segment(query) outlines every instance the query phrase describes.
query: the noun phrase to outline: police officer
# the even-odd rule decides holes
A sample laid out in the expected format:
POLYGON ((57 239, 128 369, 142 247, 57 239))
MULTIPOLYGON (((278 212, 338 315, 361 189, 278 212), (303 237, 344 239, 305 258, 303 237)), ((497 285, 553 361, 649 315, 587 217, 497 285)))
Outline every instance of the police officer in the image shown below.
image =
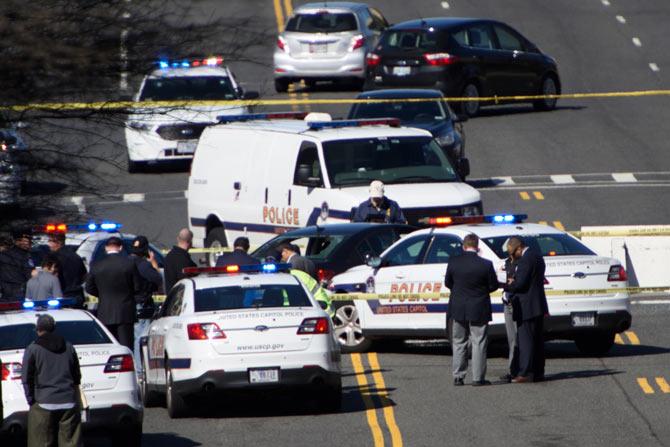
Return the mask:
POLYGON ((359 205, 355 210, 351 218, 352 222, 366 222, 389 223, 406 223, 406 219, 398 203, 388 198, 384 194, 384 184, 378 180, 374 180, 370 185, 369 190, 370 198, 359 205))
POLYGON ((73 299, 76 303, 74 307, 83 308, 84 300, 83 285, 87 272, 82 258, 78 255, 74 249, 65 245, 66 234, 61 233, 49 234, 48 244, 49 248, 56 258, 58 262, 58 277, 64 298, 73 299))
POLYGON ((26 285, 35 267, 30 256, 30 252, 32 245, 32 231, 28 229, 24 229, 13 232, 14 245, 8 249, 0 252, 0 300, 6 301, 23 300, 25 297, 26 285))

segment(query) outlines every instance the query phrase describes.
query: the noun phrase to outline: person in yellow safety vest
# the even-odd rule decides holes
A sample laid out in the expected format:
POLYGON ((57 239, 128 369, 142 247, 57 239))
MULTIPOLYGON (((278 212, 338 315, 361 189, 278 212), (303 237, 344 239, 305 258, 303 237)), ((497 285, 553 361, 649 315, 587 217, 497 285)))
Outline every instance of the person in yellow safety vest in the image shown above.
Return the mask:
POLYGON ((332 301, 330 296, 317 280, 302 270, 292 269, 289 272, 298 279, 311 293, 320 304, 323 303, 322 306, 329 316, 333 317, 334 313, 332 306, 332 301))

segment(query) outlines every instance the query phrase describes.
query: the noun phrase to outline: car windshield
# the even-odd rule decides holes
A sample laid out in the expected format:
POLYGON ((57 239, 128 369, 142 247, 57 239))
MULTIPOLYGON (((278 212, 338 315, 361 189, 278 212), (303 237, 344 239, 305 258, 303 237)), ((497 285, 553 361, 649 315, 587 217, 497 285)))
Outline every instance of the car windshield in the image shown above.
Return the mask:
POLYGON ((263 308, 290 307, 313 307, 304 289, 299 285, 283 285, 237 286, 220 287, 195 290, 195 312, 203 312, 223 310, 256 309, 263 308))
POLYGON ((350 234, 336 235, 318 235, 295 237, 297 236, 280 236, 271 240, 256 250, 252 255, 259 259, 264 259, 271 257, 276 260, 280 260, 280 254, 278 248, 282 243, 291 243, 297 245, 305 256, 310 259, 316 261, 326 261, 329 257, 345 240, 349 239, 350 234))
POLYGON ((439 35, 436 31, 422 30, 397 30, 395 31, 387 31, 382 36, 380 44, 383 50, 394 52, 401 51, 405 52, 410 51, 419 51, 421 52, 438 50, 440 46, 439 41, 439 35))
POLYGON ((427 102, 405 102, 357 104, 353 107, 349 119, 370 118, 379 118, 388 117, 400 119, 402 124, 428 123, 445 120, 447 116, 441 100, 427 102))
POLYGON ((286 26, 286 31, 292 32, 311 33, 334 33, 356 31, 357 27, 356 19, 353 13, 327 12, 317 12, 313 13, 301 13, 297 14, 290 19, 286 26))
MULTIPOLYGON (((535 251, 542 253, 543 256, 559 256, 582 255, 594 255, 596 254, 580 242, 567 234, 555 233, 550 234, 524 235, 522 237, 528 246, 535 251)), ((505 249, 504 251, 505 243, 510 236, 502 236, 483 238, 482 239, 486 244, 499 258, 503 259, 509 257, 505 249)))
MULTIPOLYGON (((94 321, 91 320, 87 321, 56 321, 56 333, 61 335, 68 341, 74 345, 104 344, 111 343, 111 340, 99 325, 94 321)), ((35 324, 29 323, 25 324, 12 325, 0 327, 0 351, 5 350, 24 349, 37 338, 35 324)))
POLYGON ((323 151, 328 174, 333 187, 338 187, 368 184, 373 180, 380 180, 386 184, 433 182, 450 182, 459 180, 457 174, 438 144, 430 137, 380 137, 360 139, 323 142, 323 151))
POLYGON ((229 100, 236 99, 236 94, 229 77, 223 76, 186 76, 184 77, 167 77, 147 79, 142 90, 139 100, 144 101, 189 100, 229 100))

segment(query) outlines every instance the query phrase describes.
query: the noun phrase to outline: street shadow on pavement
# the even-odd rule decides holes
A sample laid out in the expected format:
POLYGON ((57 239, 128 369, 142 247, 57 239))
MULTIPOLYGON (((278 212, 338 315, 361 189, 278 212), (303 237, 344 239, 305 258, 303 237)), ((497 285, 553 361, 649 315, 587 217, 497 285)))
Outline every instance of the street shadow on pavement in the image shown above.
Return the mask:
POLYGON ((585 379, 595 377, 608 376, 617 375, 625 372, 609 368, 607 369, 584 370, 572 371, 568 371, 552 374, 546 374, 545 377, 544 382, 549 382, 562 380, 577 379, 585 379))
POLYGON ((503 104, 496 106, 490 106, 482 108, 479 112, 477 116, 471 119, 513 115, 532 114, 541 114, 548 113, 546 114, 558 113, 562 111, 579 111, 587 108, 586 106, 578 105, 571 106, 563 105, 557 105, 555 110, 543 112, 535 110, 532 105, 523 103, 524 104, 503 104))
MULTIPOLYGON (((194 447, 201 446, 202 444, 174 433, 144 433, 142 437, 142 447, 194 447)), ((107 438, 100 436, 96 437, 85 437, 85 447, 106 447, 112 445, 111 441, 107 438)))

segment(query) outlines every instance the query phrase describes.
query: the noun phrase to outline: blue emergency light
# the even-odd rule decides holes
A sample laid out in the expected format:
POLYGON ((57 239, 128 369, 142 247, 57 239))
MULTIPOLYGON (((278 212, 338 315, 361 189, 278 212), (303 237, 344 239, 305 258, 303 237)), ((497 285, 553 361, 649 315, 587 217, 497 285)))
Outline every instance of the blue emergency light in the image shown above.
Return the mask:
POLYGON ((529 217, 525 214, 502 214, 500 215, 490 215, 484 216, 484 221, 489 223, 500 224, 521 223, 529 217))
POLYGON ((224 59, 220 56, 214 56, 206 58, 196 58, 176 60, 172 60, 172 61, 164 59, 158 61, 157 63, 160 69, 181 68, 202 67, 200 66, 207 67, 205 66, 213 67, 222 65, 224 59))
POLYGON ((60 308, 66 306, 72 306, 76 305, 75 300, 71 299, 57 298, 50 298, 52 299, 40 300, 25 300, 27 301, 13 303, 16 309, 20 307, 26 310, 41 309, 53 309, 60 308))
POLYGON ((377 119, 360 119, 344 120, 322 121, 312 121, 307 123, 310 130, 319 130, 333 128, 358 127, 366 126, 383 125, 394 127, 400 127, 400 120, 396 118, 381 118, 377 119))
POLYGON ((257 113, 251 114, 229 115, 221 115, 217 116, 217 121, 222 124, 258 120, 287 119, 303 120, 307 114, 306 112, 290 112, 285 112, 257 113))
POLYGON ((284 271, 288 271, 291 269, 291 265, 287 263, 263 263, 265 264, 243 265, 229 265, 210 267, 188 267, 183 269, 182 272, 188 275, 207 274, 226 273, 230 274, 239 273, 276 273, 284 271))

